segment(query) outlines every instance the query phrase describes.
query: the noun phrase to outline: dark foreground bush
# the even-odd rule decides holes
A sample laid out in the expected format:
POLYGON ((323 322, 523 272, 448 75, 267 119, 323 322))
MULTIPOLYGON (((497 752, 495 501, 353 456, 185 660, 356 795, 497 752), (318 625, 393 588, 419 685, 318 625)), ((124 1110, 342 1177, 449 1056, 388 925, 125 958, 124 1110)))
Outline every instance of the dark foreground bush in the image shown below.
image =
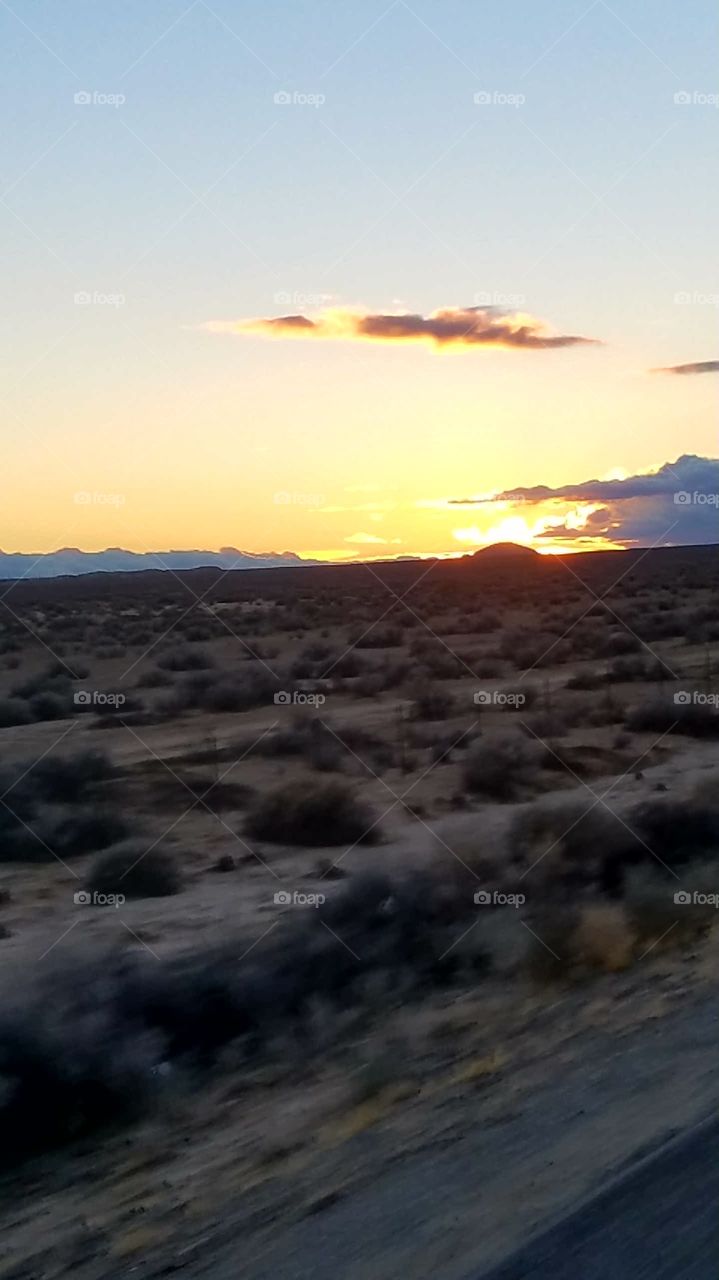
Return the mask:
POLYGON ((142 898, 170 896, 178 892, 183 887, 178 863, 168 851, 157 848, 151 848, 139 842, 128 842, 101 855, 90 870, 87 887, 92 891, 105 894, 122 894, 128 898, 142 898))
POLYGON ((113 769, 104 753, 89 751, 66 757, 46 757, 38 762, 26 761, 0 771, 0 861, 48 861, 54 856, 65 858, 101 849, 122 839, 127 835, 127 824, 103 788, 113 769))
POLYGON ((32 992, 0 1019, 0 1121, 3 1131, 0 1164, 11 1167, 22 1160, 92 1134, 99 1129, 117 1127, 140 1115, 150 1100, 155 1082, 153 1067, 159 1061, 161 1041, 141 1024, 128 1016, 120 1005, 120 977, 108 962, 93 971, 89 966, 74 966, 56 971, 51 980, 32 992))
MULTIPOLYGON (((248 1057, 277 1048, 287 1057, 288 1046, 318 1051, 339 1034, 347 1016, 368 1016, 379 982, 381 1008, 400 992, 405 997, 450 981, 462 964, 455 943, 473 909, 471 894, 455 897, 442 878, 419 872, 400 880, 381 873, 362 873, 330 892, 320 910, 286 914, 279 929, 253 947, 247 939, 161 963, 144 955, 86 954, 47 975, 40 987, 13 993, 10 1011, 0 1015, 0 1123, 3 1127, 0 1162, 10 1166, 27 1157, 131 1121, 158 1097, 168 1080, 173 1089, 215 1067, 222 1049, 234 1040, 248 1057)), ((472 954, 472 968, 479 968, 480 948, 472 954)))
POLYGON ((215 665, 210 654, 198 647, 188 645, 170 649, 158 658, 157 665, 160 670, 170 672, 195 671, 208 669, 215 665))
POLYGON ((510 831, 510 853, 516 865, 525 870, 532 866, 532 876, 552 898, 574 897, 578 892, 593 890, 613 896, 622 895, 629 872, 636 868, 663 873, 669 885, 676 884, 669 876, 691 863, 719 857, 719 806, 699 802, 647 801, 635 807, 625 815, 617 815, 607 806, 594 803, 588 792, 586 797, 551 806, 540 802, 518 812, 510 831))
POLYGON ((464 775, 465 786, 472 793, 496 800, 505 801, 513 799, 534 780, 542 762, 542 751, 538 744, 528 739, 520 733, 507 731, 503 734, 481 737, 474 741, 465 760, 464 775))
POLYGON ((637 706, 630 711, 626 719, 626 728, 634 732, 650 732, 659 734, 671 732, 698 738, 710 738, 719 736, 719 711, 715 705, 708 703, 691 701, 686 703, 676 703, 670 695, 666 695, 637 706))
POLYGON ((257 839, 285 844, 322 847, 360 842, 372 843, 377 837, 374 817, 348 786, 340 782, 316 783, 305 781, 281 785, 262 796, 248 815, 246 827, 247 833, 257 839))

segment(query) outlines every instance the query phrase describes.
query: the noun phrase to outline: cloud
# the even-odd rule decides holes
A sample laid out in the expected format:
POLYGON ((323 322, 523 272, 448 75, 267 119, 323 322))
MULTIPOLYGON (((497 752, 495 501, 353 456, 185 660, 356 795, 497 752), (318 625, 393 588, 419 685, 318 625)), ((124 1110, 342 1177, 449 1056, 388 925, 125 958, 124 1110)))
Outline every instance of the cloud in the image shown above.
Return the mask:
POLYGON ((684 376, 715 372, 719 372, 719 360, 708 361, 689 363, 652 369, 651 372, 684 376))
POLYGON ((343 540, 348 543, 363 545, 364 544, 377 544, 386 545, 386 539, 380 537, 366 532, 358 532, 354 534, 346 537, 343 540))
POLYGON ((672 463, 666 463, 652 471, 622 478, 600 480, 596 479, 555 487, 541 485, 529 487, 517 487, 475 497, 450 499, 450 505, 478 505, 501 502, 537 504, 559 499, 574 502, 619 501, 646 496, 670 495, 686 489, 707 491, 714 491, 719 481, 719 461, 694 455, 683 455, 672 463))
POLYGON ((506 313, 494 307, 448 307, 436 311, 425 317, 416 313, 376 314, 344 308, 333 308, 322 311, 313 319, 302 314, 232 321, 208 321, 200 327, 207 332, 249 335, 373 341, 387 343, 428 342, 439 348, 491 347, 539 350, 598 344, 598 339, 574 335, 550 334, 541 320, 523 313, 506 313))
POLYGON ((450 505, 469 506, 479 509, 496 504, 503 511, 514 507, 520 515, 529 508, 533 522, 531 527, 532 537, 547 542, 599 545, 603 543, 626 546, 692 544, 711 544, 719 542, 719 459, 684 454, 672 463, 666 463, 652 471, 619 479, 593 480, 553 487, 543 485, 506 489, 488 497, 450 499, 450 505), (587 504, 578 510, 576 503, 587 504))

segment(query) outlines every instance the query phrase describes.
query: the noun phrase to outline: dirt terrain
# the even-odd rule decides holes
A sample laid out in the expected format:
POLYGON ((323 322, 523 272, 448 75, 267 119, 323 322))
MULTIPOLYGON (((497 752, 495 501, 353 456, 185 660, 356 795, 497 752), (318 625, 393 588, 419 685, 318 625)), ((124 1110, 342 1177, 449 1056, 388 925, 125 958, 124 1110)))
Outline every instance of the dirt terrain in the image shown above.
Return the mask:
POLYGON ((477 1275, 655 1143, 701 1120, 716 1104, 717 849, 719 845, 718 557, 706 548, 572 557, 500 556, 461 562, 240 573, 140 574, 71 582, 19 583, 5 594, 0 622, 0 768, 2 772, 0 1110, 10 1126, 0 1205, 3 1277, 210 1275, 396 1277, 477 1275))

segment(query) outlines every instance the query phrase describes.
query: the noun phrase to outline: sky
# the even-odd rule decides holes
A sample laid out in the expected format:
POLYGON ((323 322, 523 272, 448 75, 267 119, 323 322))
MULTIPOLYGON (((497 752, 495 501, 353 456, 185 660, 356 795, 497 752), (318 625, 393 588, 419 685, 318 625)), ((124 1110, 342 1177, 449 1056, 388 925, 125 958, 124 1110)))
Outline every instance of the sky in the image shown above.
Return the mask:
POLYGON ((266 0, 260 5, 227 0, 0 0, 0 31, 5 63, 0 209, 3 264, 1 549, 10 553, 121 546, 134 551, 230 547, 332 559, 463 552, 506 538, 550 551, 717 540, 716 421, 717 360, 716 174, 710 163, 718 118, 714 59, 719 18, 707 1, 549 0, 501 7, 483 0, 266 0))

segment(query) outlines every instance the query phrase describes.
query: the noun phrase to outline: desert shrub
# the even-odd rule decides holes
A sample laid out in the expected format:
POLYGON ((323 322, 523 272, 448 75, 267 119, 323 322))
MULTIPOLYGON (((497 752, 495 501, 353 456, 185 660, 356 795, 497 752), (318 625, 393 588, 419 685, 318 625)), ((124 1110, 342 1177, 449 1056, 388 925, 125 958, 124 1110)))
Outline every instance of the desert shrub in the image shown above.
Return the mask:
POLYGON ((181 877, 177 861, 168 851, 134 842, 110 849, 98 858, 89 873, 88 888, 92 891, 107 894, 123 894, 129 898, 145 898, 170 896, 180 891, 181 877))
POLYGON ((378 837, 372 814, 346 785, 336 782, 318 784, 304 781, 283 784, 262 796, 251 809, 247 819, 247 833, 256 839, 286 844, 321 847, 360 842, 371 843, 378 837))
POLYGON ((450 717, 453 713, 455 705, 455 699, 446 690, 428 684, 417 692, 412 703, 411 714, 414 719, 427 720, 442 720, 450 717))
POLYGON ((471 793, 502 801, 514 799, 522 790, 533 782, 540 767, 542 752, 538 745, 518 732, 505 731, 491 736, 481 736, 472 743, 464 764, 464 785, 471 793))
POLYGON ((321 770, 341 769, 348 753, 336 736, 321 722, 315 718, 298 714, 288 726, 279 729, 263 738, 257 747, 257 754, 271 756, 303 756, 313 768, 321 770))
POLYGON ((565 686, 567 690, 586 691, 593 691, 601 687, 605 681, 606 677, 603 673, 595 670, 587 670, 578 672, 569 677, 565 686))
POLYGON ((668 799, 643 802, 630 813, 628 821, 630 827, 652 852, 673 868, 710 855, 719 856, 719 806, 716 797, 713 802, 703 802, 694 796, 688 803, 668 799))
POLYGON ((636 653, 615 657, 610 664, 608 674, 609 679, 628 682, 646 680, 648 676, 648 663, 642 655, 636 653))
POLYGON ((152 1065, 156 1058, 151 1038, 137 1034, 138 1029, 117 1018, 107 991, 91 990, 86 970, 64 976, 32 1003, 0 1018, 0 1118, 3 1128, 1 1163, 6 1166, 102 1130, 116 1127, 140 1115, 150 1101, 153 1089, 152 1065))
POLYGON ((48 691, 35 693, 28 701, 28 706, 32 719, 36 721, 51 721, 66 718, 72 714, 73 706, 69 690, 67 694, 48 691))
POLYGON ((214 666, 214 661, 210 654, 205 650, 187 645, 169 650, 158 658, 157 665, 161 670, 171 672, 197 671, 209 669, 214 666))
POLYGON ((280 689, 280 681, 260 664, 254 662, 230 675, 217 673, 213 671, 198 671, 184 677, 163 705, 168 714, 177 714, 189 710, 203 710, 217 712, 239 712, 272 702, 274 693, 280 689))
POLYGON ((562 712, 554 710, 545 710, 541 709, 523 718, 524 722, 534 735, 542 740, 558 738, 565 735, 569 728, 569 717, 562 712))
POLYGON ((712 904, 675 902, 675 894, 680 890, 698 890, 706 894, 716 893, 716 870, 714 864, 701 862, 684 871, 679 881, 665 873, 658 865, 654 868, 637 868, 628 875, 624 898, 626 908, 637 936, 645 950, 648 943, 656 944, 666 941, 672 945, 692 940, 716 922, 717 910, 712 904))
POLYGON ((360 649, 381 649, 401 646, 404 639, 401 626, 389 624, 376 624, 357 639, 351 635, 347 642, 360 649))
POLYGON ((633 654, 639 653, 643 647, 639 638, 627 630, 619 629, 613 631, 605 638, 602 648, 603 654, 608 657, 633 654))
POLYGON ((616 972, 626 969, 632 961, 636 937, 631 917, 623 905, 599 903, 586 906, 581 910, 578 924, 569 939, 569 950, 571 962, 591 971, 616 972))
POLYGON ((0 772, 0 792, 4 797, 0 810, 0 856, 3 860, 46 861, 54 855, 63 858, 101 849, 127 835, 127 822, 103 794, 102 785, 111 773, 111 765, 102 752, 90 751, 67 757, 46 757, 37 762, 24 762, 0 772))
POLYGON ((17 697, 0 698, 0 728, 29 724, 34 718, 27 701, 17 697))
POLYGON ((141 670, 136 682, 136 687, 149 689, 158 688, 168 688, 173 686, 173 679, 171 673, 159 667, 152 667, 146 670, 141 670))
POLYGON ((518 812, 510 829, 509 846, 512 865, 525 869, 533 867, 532 875, 542 886, 543 892, 571 896, 592 891, 616 897, 621 895, 629 877, 639 868, 650 871, 662 870, 670 886, 670 871, 707 857, 719 850, 719 807, 696 800, 684 803, 668 800, 643 802, 622 818, 604 805, 594 804, 588 794, 583 800, 573 798, 561 804, 548 804, 541 801, 518 812))
POLYGON ((579 920, 578 914, 573 906, 551 904, 543 907, 533 915, 532 936, 528 942, 524 960, 524 965, 530 978, 539 985, 566 981, 570 972, 570 951, 571 939, 577 928, 579 920))
POLYGON ((642 860, 644 853, 641 845, 624 823, 605 806, 594 804, 588 792, 586 797, 552 804, 540 801, 519 811, 512 824, 509 835, 510 857, 515 864, 525 870, 530 867, 545 891, 570 896, 590 888, 608 892, 616 890, 623 865, 642 860))
POLYGON ((69 802, 81 799, 99 784, 107 781, 112 777, 113 767, 109 757, 102 751, 90 749, 66 756, 47 756, 36 764, 32 772, 32 784, 41 792, 43 800, 69 802))
POLYGON ((698 738, 707 738, 719 736, 719 712, 713 704, 694 702, 676 703, 668 697, 664 696, 639 705, 630 710, 625 719, 626 728, 635 732, 652 732, 658 734, 672 732, 698 738))

